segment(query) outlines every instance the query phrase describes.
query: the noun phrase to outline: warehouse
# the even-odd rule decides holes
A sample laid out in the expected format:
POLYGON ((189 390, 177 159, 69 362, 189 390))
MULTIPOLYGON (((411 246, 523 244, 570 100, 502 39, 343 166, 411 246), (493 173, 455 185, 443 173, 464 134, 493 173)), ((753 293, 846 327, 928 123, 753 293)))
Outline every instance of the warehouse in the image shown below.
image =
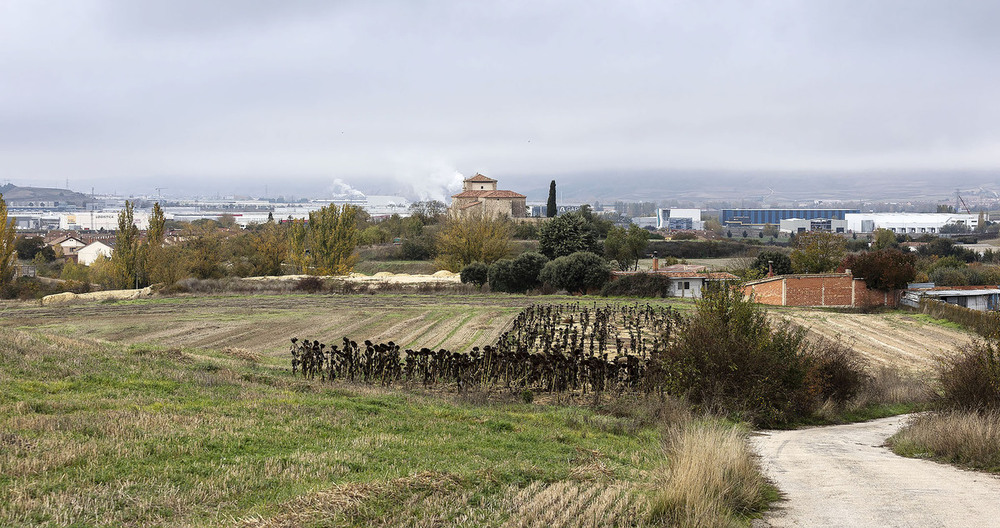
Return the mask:
POLYGON ((919 234, 924 233, 939 233, 942 227, 951 224, 963 225, 974 231, 979 225, 979 217, 975 214, 941 213, 850 213, 845 216, 848 231, 862 233, 870 233, 877 229, 887 229, 895 233, 919 234))
POLYGON ((779 225, 781 220, 794 219, 812 220, 817 219, 827 219, 844 220, 846 214, 861 212, 857 209, 722 209, 720 213, 720 222, 724 225, 730 227, 762 227, 766 225, 779 225))
POLYGON ((701 209, 680 209, 676 208, 666 209, 657 209, 656 224, 656 229, 683 230, 699 230, 704 229, 704 223, 701 219, 701 209))

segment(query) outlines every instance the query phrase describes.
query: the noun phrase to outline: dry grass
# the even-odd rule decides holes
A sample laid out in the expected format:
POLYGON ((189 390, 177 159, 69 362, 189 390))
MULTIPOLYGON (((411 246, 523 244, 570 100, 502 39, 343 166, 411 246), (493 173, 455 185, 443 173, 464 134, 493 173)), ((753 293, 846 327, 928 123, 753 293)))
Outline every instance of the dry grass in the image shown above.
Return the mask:
POLYGON ((744 525, 747 517, 761 510, 768 501, 768 485, 748 444, 747 433, 731 425, 712 420, 708 421, 693 421, 682 427, 675 428, 667 433, 667 459, 669 463, 662 471, 660 487, 651 501, 650 516, 652 520, 672 526, 699 527, 723 527, 744 525))
POLYGON ((626 483, 613 483, 562 481, 549 484, 536 481, 524 488, 513 493, 508 500, 511 513, 510 520, 503 526, 513 528, 557 528, 623 526, 645 526, 643 501, 638 501, 631 485, 626 483))
POLYGON ((251 363, 259 363, 261 359, 261 355, 252 351, 243 348, 235 347, 227 347, 222 349, 222 352, 226 355, 236 359, 242 360, 251 363))
POLYGON ((824 402, 815 412, 816 416, 828 422, 837 423, 869 419, 907 412, 923 408, 934 400, 935 394, 925 375, 882 366, 870 376, 853 399, 845 403, 839 403, 831 399, 824 402))
POLYGON ((919 415, 908 425, 890 438, 888 442, 896 453, 905 456, 931 458, 994 472, 1000 472, 1000 412, 979 413, 966 411, 948 411, 919 415))

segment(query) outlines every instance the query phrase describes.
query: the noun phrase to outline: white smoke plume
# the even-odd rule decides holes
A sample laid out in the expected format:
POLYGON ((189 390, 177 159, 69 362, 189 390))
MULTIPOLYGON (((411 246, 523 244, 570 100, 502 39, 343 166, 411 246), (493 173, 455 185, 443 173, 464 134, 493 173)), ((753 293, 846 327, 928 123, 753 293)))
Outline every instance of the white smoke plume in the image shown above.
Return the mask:
POLYGON ((403 188, 408 188, 412 197, 419 201, 438 200, 446 203, 450 202, 450 197, 461 190, 464 177, 452 164, 444 162, 434 162, 407 160, 397 160, 398 168, 392 178, 403 188))
POLYGON ((330 191, 334 198, 339 198, 362 199, 366 197, 365 193, 364 193, 359 190, 352 187, 351 185, 339 178, 335 178, 330 188, 330 191))

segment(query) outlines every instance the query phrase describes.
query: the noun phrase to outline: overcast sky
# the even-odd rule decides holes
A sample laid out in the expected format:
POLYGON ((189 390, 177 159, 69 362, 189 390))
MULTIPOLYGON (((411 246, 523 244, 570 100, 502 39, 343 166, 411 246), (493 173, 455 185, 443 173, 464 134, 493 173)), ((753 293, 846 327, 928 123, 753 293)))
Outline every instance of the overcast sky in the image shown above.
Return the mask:
POLYGON ((635 1, 460 1, 120 0, 0 0, 0 179, 24 185, 70 186, 78 190, 152 192, 152 187, 255 191, 340 180, 356 187, 392 191, 393 182, 417 182, 406 191, 433 194, 460 174, 483 172, 496 178, 581 172, 696 169, 806 171, 997 169, 1000 162, 1000 3, 985 1, 635 1))

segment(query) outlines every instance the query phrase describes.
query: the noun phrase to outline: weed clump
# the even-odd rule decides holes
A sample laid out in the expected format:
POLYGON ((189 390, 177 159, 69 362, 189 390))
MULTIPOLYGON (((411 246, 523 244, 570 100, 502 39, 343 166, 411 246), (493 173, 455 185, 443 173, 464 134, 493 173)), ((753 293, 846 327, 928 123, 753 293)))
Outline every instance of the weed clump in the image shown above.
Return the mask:
POLYGON ((717 421, 693 421, 669 431, 666 436, 669 465, 662 471, 660 488, 650 502, 650 515, 651 521, 670 526, 709 527, 742 525, 739 520, 760 510, 767 504, 769 488, 748 445, 745 431, 717 421))

